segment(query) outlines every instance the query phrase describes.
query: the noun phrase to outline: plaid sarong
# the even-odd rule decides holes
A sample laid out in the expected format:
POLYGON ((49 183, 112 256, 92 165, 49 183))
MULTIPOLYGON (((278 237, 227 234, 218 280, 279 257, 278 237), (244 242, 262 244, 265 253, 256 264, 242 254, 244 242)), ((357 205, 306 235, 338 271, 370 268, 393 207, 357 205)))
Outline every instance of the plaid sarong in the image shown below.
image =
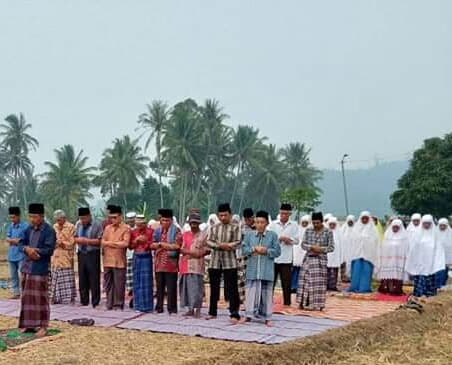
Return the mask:
POLYGON ((259 280, 246 280, 246 288, 247 292, 246 294, 245 311, 246 317, 250 318, 254 317, 266 320, 270 320, 272 315, 273 309, 273 281, 259 280))
POLYGON ((240 301, 241 305, 245 303, 246 285, 246 265, 247 257, 240 257, 237 259, 238 281, 238 286, 240 301))
POLYGON ((29 328, 48 327, 50 316, 50 309, 48 297, 48 284, 49 280, 48 275, 37 275, 23 274, 22 279, 22 288, 21 307, 19 323, 19 328, 29 328))
POLYGON ((147 253, 135 253, 133 259, 133 283, 134 305, 134 309, 143 312, 149 312, 153 311, 153 272, 152 257, 151 253, 145 252, 147 253))
POLYGON ((53 304, 70 304, 74 302, 76 297, 75 277, 73 269, 69 268, 60 268, 58 269, 52 269, 50 277, 50 291, 49 289, 50 302, 53 304))
POLYGON ((300 282, 297 294, 297 300, 300 304, 300 308, 314 310, 322 310, 325 306, 327 286, 327 255, 322 255, 312 256, 306 255, 303 262, 301 269, 300 282))
POLYGON ((196 309, 201 309, 203 300, 204 289, 204 285, 203 276, 198 274, 183 274, 180 278, 179 284, 180 302, 180 307, 182 308, 186 307, 191 310, 196 309))
POLYGON ((426 297, 438 295, 437 294, 437 289, 435 281, 435 274, 431 275, 417 275, 413 277, 414 285, 414 290, 413 295, 416 297, 428 296, 426 297))
POLYGON ((126 284, 126 291, 129 292, 129 291, 133 290, 133 268, 134 262, 133 257, 131 258, 127 258, 127 265, 126 284))

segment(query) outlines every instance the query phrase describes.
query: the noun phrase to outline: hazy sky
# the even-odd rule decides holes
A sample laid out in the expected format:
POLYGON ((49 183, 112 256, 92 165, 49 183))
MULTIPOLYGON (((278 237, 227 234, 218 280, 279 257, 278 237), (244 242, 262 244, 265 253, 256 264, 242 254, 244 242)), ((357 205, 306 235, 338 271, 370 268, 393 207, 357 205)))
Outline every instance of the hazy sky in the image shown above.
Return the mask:
POLYGON ((43 160, 53 159, 53 149, 69 142, 84 149, 96 165, 103 150, 115 138, 128 133, 134 135, 137 117, 152 99, 162 99, 171 104, 189 97, 201 102, 206 98, 217 98, 231 117, 230 124, 253 124, 278 145, 297 140, 312 146, 312 160, 319 168, 336 167, 343 153, 348 152, 353 160, 372 160, 376 155, 389 160, 403 159, 427 137, 440 136, 452 130, 452 1, 377 0, 332 1, 247 1, 243 0, 127 1, 36 1, 0 0, 0 115, 2 119, 11 113, 24 113, 41 145, 33 158, 41 170, 43 160))

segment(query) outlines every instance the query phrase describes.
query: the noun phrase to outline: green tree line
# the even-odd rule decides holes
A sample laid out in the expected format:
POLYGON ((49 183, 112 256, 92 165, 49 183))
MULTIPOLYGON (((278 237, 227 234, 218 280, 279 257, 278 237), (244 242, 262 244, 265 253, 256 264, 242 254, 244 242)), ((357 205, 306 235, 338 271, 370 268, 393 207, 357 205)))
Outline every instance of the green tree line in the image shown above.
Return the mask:
POLYGON ((89 161, 81 146, 56 146, 54 160, 45 162, 46 172, 37 174, 28 155, 39 147, 39 142, 32 134, 32 124, 27 122, 23 114, 7 116, 0 126, 0 172, 3 178, 0 182, 0 200, 5 215, 7 205, 18 205, 25 208, 31 201, 43 201, 50 212, 55 209, 64 209, 71 218, 75 218, 77 207, 86 205, 93 199, 93 189, 98 188, 105 202, 121 204, 125 209, 145 212, 151 217, 159 207, 172 207, 181 220, 191 207, 200 207, 204 216, 215 210, 219 202, 230 202, 236 213, 249 206, 258 209, 265 209, 276 215, 281 199, 288 200, 298 207, 311 210, 319 203, 319 189, 315 186, 322 174, 310 162, 310 150, 303 142, 293 141, 279 149, 254 126, 241 124, 234 128, 229 125, 230 119, 217 100, 207 99, 202 105, 191 99, 187 99, 172 106, 158 99, 145 106, 145 111, 136 117, 136 136, 124 136, 116 138, 104 151, 100 162, 96 165, 89 161))

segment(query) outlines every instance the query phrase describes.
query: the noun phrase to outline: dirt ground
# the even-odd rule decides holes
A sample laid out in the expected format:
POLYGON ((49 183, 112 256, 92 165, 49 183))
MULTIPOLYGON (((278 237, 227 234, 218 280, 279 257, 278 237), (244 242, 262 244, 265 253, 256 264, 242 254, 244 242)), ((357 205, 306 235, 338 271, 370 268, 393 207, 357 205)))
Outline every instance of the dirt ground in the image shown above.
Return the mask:
MULTIPOLYGON (((423 315, 413 311, 401 310, 368 320, 358 321, 346 327, 328 331, 320 335, 284 344, 271 346, 230 342, 192 337, 106 328, 85 328, 75 327, 59 322, 52 322, 52 326, 62 329, 64 333, 39 343, 32 343, 22 349, 9 351, 0 354, 0 364, 94 364, 98 365, 109 364, 225 364, 229 365, 286 364, 383 364, 387 365, 452 364, 452 292, 445 292, 426 305, 423 315)), ((16 326, 17 320, 0 316, 0 328, 10 328, 16 326)), ((0 261, 0 279, 8 276, 5 261, 0 261)), ((10 295, 4 290, 0 290, 0 298, 10 295)))

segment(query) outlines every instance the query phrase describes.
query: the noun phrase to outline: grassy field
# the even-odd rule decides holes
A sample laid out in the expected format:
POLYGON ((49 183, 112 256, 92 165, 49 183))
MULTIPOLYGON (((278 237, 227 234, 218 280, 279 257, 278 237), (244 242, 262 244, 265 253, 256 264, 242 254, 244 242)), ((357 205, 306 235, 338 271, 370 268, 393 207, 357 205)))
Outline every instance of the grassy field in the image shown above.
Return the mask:
MULTIPOLYGON (((256 365, 261 364, 316 364, 320 365, 371 364, 391 365, 452 364, 452 292, 445 292, 427 304, 423 314, 405 310, 396 311, 373 319, 356 322, 344 328, 331 330, 320 335, 280 345, 270 346, 222 341, 183 336, 104 328, 85 328, 75 327, 59 322, 53 322, 52 326, 62 329, 63 333, 51 341, 33 344, 23 349, 15 351, 10 350, 0 355, 0 364, 94 364, 98 365, 109 364, 194 364, 256 365)), ((17 326, 17 320, 0 316, 0 328, 11 328, 17 326)), ((7 277, 6 262, 0 260, 0 278, 7 277)))

